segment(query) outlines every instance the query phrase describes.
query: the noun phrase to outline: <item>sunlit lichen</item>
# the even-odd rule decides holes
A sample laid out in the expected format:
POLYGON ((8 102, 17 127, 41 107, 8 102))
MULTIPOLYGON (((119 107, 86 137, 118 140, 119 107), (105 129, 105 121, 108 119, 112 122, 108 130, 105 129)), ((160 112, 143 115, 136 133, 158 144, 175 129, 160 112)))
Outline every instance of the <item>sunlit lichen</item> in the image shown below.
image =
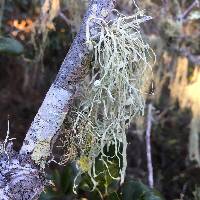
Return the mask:
POLYGON ((77 162, 78 165, 80 169, 84 172, 88 172, 90 168, 90 161, 88 157, 84 156, 82 156, 77 162))
POLYGON ((113 165, 113 158, 117 158, 120 171, 119 176, 123 184, 127 164, 126 157, 127 140, 126 139, 126 130, 135 116, 144 113, 145 102, 143 89, 149 77, 145 76, 148 70, 152 75, 151 69, 150 60, 155 59, 154 54, 150 47, 143 39, 140 29, 140 24, 150 19, 150 16, 145 16, 143 11, 139 10, 132 16, 126 16, 120 13, 116 10, 113 10, 114 19, 106 23, 102 18, 90 18, 87 23, 86 28, 86 44, 89 50, 94 52, 94 61, 90 81, 84 81, 81 85, 81 90, 82 97, 80 101, 79 107, 75 112, 75 116, 70 128, 74 138, 72 143, 76 143, 79 150, 77 161, 80 170, 79 174, 87 172, 96 188, 97 183, 95 179, 98 175, 99 171, 97 173, 95 163, 97 158, 102 161, 109 175, 114 179, 120 180, 111 174, 108 165, 113 165), (107 153, 114 145, 114 154, 108 157, 107 153), (119 150, 122 146, 122 151, 119 150))
POLYGON ((50 155, 51 149, 51 143, 49 139, 49 141, 47 140, 39 140, 36 144, 34 150, 32 154, 32 156, 31 156, 35 163, 36 163, 41 167, 39 168, 44 169, 45 167, 46 161, 46 157, 47 159, 50 155))

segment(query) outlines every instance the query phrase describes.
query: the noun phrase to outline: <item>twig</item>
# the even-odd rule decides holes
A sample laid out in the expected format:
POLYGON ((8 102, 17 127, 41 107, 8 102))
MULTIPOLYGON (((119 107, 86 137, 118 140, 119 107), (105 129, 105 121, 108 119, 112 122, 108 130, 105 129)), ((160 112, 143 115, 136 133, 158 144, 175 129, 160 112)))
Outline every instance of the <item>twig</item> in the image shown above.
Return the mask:
POLYGON ((7 127, 6 137, 3 143, 3 150, 6 155, 9 161, 9 155, 7 151, 7 147, 10 141, 17 139, 15 138, 9 138, 10 134, 10 121, 9 116, 8 114, 7 127))
POLYGON ((64 13, 60 11, 59 14, 59 16, 67 23, 65 24, 71 25, 72 24, 72 20, 68 19, 64 14, 64 13))
POLYGON ((147 161, 148 175, 148 179, 149 187, 152 188, 154 187, 153 172, 152 158, 151 153, 151 143, 150 138, 151 134, 152 120, 153 119, 152 115, 152 111, 153 107, 151 103, 148 106, 147 124, 146 135, 146 145, 147 161))
POLYGON ((162 0, 163 7, 162 8, 164 12, 164 14, 167 13, 169 7, 169 3, 168 0, 162 0))
POLYGON ((139 8, 135 0, 132 0, 133 3, 137 10, 138 9, 139 11, 139 8))
POLYGON ((182 20, 186 18, 193 9, 195 7, 199 7, 200 5, 198 1, 199 0, 194 0, 194 2, 184 11, 182 15, 177 18, 180 20, 182 20))

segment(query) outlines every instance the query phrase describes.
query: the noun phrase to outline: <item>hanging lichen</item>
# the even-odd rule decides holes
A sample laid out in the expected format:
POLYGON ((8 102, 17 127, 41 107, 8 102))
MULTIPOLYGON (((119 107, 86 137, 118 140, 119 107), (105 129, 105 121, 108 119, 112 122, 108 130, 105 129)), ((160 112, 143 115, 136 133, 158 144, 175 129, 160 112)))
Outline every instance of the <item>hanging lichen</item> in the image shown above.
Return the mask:
MULTIPOLYGON (((107 23, 103 19, 97 18, 90 18, 87 23, 86 32, 86 43, 90 51, 94 51, 94 60, 91 74, 91 78, 89 82, 85 81, 81 84, 80 93, 83 94, 78 108, 71 112, 74 117, 68 119, 68 132, 72 138, 67 143, 68 154, 71 147, 77 154, 77 164, 80 170, 79 175, 87 172, 91 179, 95 188, 98 183, 95 179, 99 174, 99 170, 97 173, 95 163, 97 158, 102 161, 110 177, 117 180, 121 179, 121 183, 123 183, 127 164, 126 155, 127 142, 126 135, 126 130, 135 116, 144 113, 145 101, 144 97, 145 93, 143 89, 145 84, 149 83, 147 79, 151 79, 152 71, 149 78, 145 74, 151 70, 150 61, 155 58, 153 52, 147 43, 143 39, 140 29, 140 24, 150 19, 150 16, 145 16, 143 11, 140 10, 132 16, 126 16, 120 13, 116 10, 112 10, 115 18, 107 23), (119 176, 114 176, 109 170, 114 158, 117 159, 119 170, 119 176), (114 146, 114 155, 107 155, 108 150, 114 146), (89 28, 95 23, 95 29, 89 28), (122 146, 122 151, 119 150, 122 146)), ((76 181, 74 189, 76 188, 76 181)))

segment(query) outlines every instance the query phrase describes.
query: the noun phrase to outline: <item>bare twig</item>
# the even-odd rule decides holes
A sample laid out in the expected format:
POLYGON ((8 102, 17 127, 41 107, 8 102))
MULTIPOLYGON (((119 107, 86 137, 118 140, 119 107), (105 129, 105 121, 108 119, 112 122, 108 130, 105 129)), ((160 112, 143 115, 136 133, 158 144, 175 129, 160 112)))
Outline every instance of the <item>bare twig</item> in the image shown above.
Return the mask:
POLYGON ((60 11, 59 14, 60 17, 65 21, 67 25, 71 25, 73 23, 72 20, 68 19, 64 14, 64 13, 60 11))
POLYGON ((182 15, 177 18, 180 20, 182 20, 186 18, 193 9, 193 8, 198 7, 200 6, 200 4, 198 0, 194 0, 194 2, 184 11, 182 15))
POLYGON ((147 122, 146 137, 146 145, 147 161, 148 175, 148 179, 149 187, 152 188, 154 187, 153 172, 152 158, 151 151, 151 143, 150 139, 151 135, 152 119, 153 121, 152 113, 153 107, 151 103, 148 106, 147 122))
POLYGON ((11 141, 17 139, 15 138, 9 138, 10 136, 10 121, 9 116, 8 114, 7 127, 6 137, 3 143, 3 150, 9 161, 9 154, 6 149, 7 149, 8 143, 11 142, 11 141))
POLYGON ((162 5, 163 14, 166 14, 169 8, 169 4, 168 0, 162 0, 163 7, 162 5))

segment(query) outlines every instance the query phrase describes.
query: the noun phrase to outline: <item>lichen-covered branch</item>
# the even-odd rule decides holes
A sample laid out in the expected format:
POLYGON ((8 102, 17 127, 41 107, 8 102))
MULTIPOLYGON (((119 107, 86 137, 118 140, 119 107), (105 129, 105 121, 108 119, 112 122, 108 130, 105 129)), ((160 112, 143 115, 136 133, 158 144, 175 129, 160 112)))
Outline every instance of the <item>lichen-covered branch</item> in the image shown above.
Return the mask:
MULTIPOLYGON (((91 60, 90 52, 87 47, 86 38, 86 24, 89 18, 102 18, 106 20, 109 20, 111 12, 114 7, 114 0, 91 0, 79 32, 76 37, 61 67, 55 80, 47 93, 45 98, 28 132, 25 138, 23 145, 19 154, 13 151, 11 145, 9 151, 4 152, 0 152, 0 199, 3 200, 10 199, 15 200, 37 199, 43 188, 45 183, 43 179, 44 175, 41 171, 41 167, 45 166, 47 159, 50 155, 52 146, 65 117, 74 98, 80 81, 87 73, 89 64, 91 60)), ((95 30, 94 27, 96 24, 91 22, 90 26, 92 35, 95 30)))
POLYGON ((88 66, 91 60, 91 56, 89 51, 86 45, 86 23, 89 18, 97 17, 104 18, 109 17, 109 14, 114 7, 113 0, 93 0, 90 4, 87 12, 85 16, 79 32, 76 37, 68 53, 54 82, 50 88, 35 118, 27 134, 23 145, 21 149, 21 153, 26 154, 28 153, 32 155, 33 160, 37 162, 45 161, 48 156, 50 155, 51 151, 50 151, 53 139, 56 135, 66 115, 76 92, 78 85, 79 81, 86 75, 88 70, 88 66))

